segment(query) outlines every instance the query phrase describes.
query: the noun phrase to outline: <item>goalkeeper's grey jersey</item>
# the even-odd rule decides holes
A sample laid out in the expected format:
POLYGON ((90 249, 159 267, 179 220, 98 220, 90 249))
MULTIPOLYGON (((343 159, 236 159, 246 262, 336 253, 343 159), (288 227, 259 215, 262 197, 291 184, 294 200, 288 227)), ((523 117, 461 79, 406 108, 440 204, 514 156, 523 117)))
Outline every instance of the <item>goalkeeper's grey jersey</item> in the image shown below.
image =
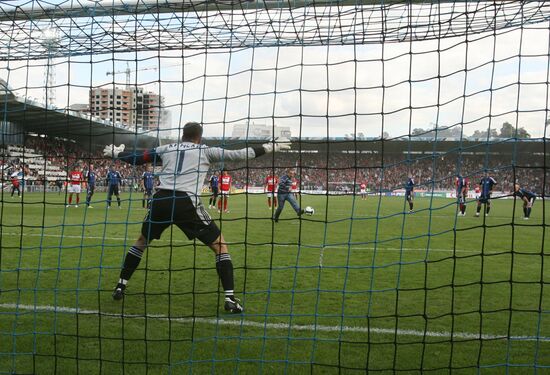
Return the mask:
POLYGON ((210 147, 189 142, 180 143, 161 146, 155 149, 156 157, 162 158, 162 170, 159 176, 159 184, 158 188, 162 189, 186 192, 197 197, 200 195, 203 185, 211 163, 219 161, 230 161, 251 159, 255 157, 255 153, 252 148, 248 148, 237 150, 227 150, 216 147, 210 147))

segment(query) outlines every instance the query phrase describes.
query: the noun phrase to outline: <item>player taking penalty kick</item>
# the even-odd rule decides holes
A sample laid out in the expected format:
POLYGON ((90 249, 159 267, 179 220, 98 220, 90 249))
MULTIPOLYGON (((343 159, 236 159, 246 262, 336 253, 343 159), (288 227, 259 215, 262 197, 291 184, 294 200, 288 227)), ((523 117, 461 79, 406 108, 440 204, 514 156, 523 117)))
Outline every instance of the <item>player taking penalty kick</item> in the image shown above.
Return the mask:
POLYGON ((239 301, 234 295, 234 286, 233 267, 227 244, 219 228, 209 215, 200 200, 201 190, 211 163, 222 161, 236 161, 256 158, 264 154, 290 148, 290 144, 286 142, 264 144, 258 147, 250 147, 237 150, 225 150, 221 148, 201 145, 202 127, 199 123, 191 122, 184 125, 181 143, 162 146, 142 152, 124 152, 124 145, 117 147, 113 145, 106 146, 103 152, 106 157, 118 158, 126 162, 139 165, 147 163, 162 164, 162 170, 159 176, 158 191, 154 194, 148 214, 142 224, 140 235, 128 251, 113 296, 116 301, 122 299, 128 282, 139 264, 145 250, 152 241, 160 238, 164 230, 174 224, 190 239, 198 239, 212 249, 215 254, 217 272, 224 290, 225 297, 224 310, 233 313, 240 313, 244 310, 239 301))

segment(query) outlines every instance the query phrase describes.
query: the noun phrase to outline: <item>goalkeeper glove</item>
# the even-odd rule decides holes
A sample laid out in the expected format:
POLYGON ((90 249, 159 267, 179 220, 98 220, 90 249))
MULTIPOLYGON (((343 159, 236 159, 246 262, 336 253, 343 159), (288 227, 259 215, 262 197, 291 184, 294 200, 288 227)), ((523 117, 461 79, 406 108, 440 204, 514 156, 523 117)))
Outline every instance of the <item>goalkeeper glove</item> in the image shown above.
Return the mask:
POLYGON ((112 144, 105 146, 105 147, 103 151, 104 156, 111 158, 117 158, 119 154, 119 153, 123 152, 125 148, 124 144, 119 145, 121 146, 116 146, 112 144))
POLYGON ((278 138, 262 145, 266 153, 277 152, 283 150, 287 150, 291 148, 291 144, 289 139, 285 138, 281 138, 280 141, 278 138))

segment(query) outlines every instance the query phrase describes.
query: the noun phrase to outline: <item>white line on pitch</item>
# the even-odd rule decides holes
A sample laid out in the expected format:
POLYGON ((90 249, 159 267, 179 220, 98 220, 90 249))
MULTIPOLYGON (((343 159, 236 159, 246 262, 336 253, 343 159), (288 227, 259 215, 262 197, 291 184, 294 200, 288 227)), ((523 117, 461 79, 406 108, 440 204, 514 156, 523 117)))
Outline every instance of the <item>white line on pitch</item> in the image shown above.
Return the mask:
MULTIPOLYGON (((376 247, 376 251, 411 251, 434 252, 459 253, 481 253, 481 250, 454 249, 428 248, 415 248, 403 247, 399 248, 395 247, 384 247, 382 244, 376 247)), ((46 237, 78 239, 94 239, 120 241, 133 241, 133 237, 107 237, 95 236, 47 234, 37 233, 27 233, 22 236, 39 237, 46 237)), ((374 250, 375 246, 360 246, 352 244, 348 245, 336 245, 328 244, 323 246, 303 245, 300 247, 303 249, 342 249, 365 250, 374 250)), ((173 239, 171 242, 192 244, 194 241, 173 239)), ((277 244, 275 242, 274 247, 284 247, 297 246, 299 245, 277 244)), ((504 250, 500 251, 493 250, 483 254, 489 254, 508 251, 509 250, 504 250)), ((20 233, 3 233, 6 235, 20 236, 20 233)), ((260 247, 271 246, 272 244, 252 245, 260 247)), ((159 242, 168 241, 166 240, 160 240, 159 242)), ((230 241, 228 245, 233 245, 230 241)))
POLYGON ((240 326, 264 329, 276 329, 302 331, 341 332, 383 334, 403 336, 430 337, 441 338, 494 340, 501 339, 506 340, 529 341, 539 341, 550 342, 550 337, 540 336, 513 336, 485 334, 462 332, 430 331, 409 330, 385 328, 371 328, 356 326, 344 326, 308 325, 281 323, 263 323, 255 321, 248 321, 243 317, 240 319, 226 319, 220 318, 216 319, 202 318, 183 318, 171 317, 159 314, 148 314, 144 315, 132 314, 122 314, 103 312, 96 310, 91 310, 67 307, 46 305, 30 305, 5 303, 0 305, 0 308, 38 312, 70 313, 71 314, 92 315, 115 318, 148 319, 154 319, 163 320, 185 324, 200 324, 242 327, 240 326))

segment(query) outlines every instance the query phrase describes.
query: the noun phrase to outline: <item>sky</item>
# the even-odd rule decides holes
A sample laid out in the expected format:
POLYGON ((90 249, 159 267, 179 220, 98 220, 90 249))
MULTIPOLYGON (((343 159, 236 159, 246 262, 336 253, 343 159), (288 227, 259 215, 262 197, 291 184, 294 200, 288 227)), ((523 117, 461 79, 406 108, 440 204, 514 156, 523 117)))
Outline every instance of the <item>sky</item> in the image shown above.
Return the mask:
MULTIPOLYGON (((216 137, 231 136, 232 124, 253 123, 266 125, 290 126, 293 136, 312 137, 338 137, 359 132, 369 137, 379 137, 386 132, 392 137, 405 136, 416 128, 464 126, 465 135, 490 127, 499 129, 504 121, 526 129, 534 137, 544 136, 548 108, 549 24, 537 24, 497 35, 483 34, 426 41, 347 46, 295 47, 265 47, 238 49, 181 50, 54 58, 56 106, 62 108, 88 101, 89 87, 123 87, 125 74, 109 75, 105 73, 126 70, 127 60, 132 71, 131 81, 165 97, 165 104, 170 111, 174 130, 188 121, 199 121, 205 124, 205 136, 216 137)), ((0 61, 0 78, 5 79, 18 95, 42 99, 48 60, 0 61)))

